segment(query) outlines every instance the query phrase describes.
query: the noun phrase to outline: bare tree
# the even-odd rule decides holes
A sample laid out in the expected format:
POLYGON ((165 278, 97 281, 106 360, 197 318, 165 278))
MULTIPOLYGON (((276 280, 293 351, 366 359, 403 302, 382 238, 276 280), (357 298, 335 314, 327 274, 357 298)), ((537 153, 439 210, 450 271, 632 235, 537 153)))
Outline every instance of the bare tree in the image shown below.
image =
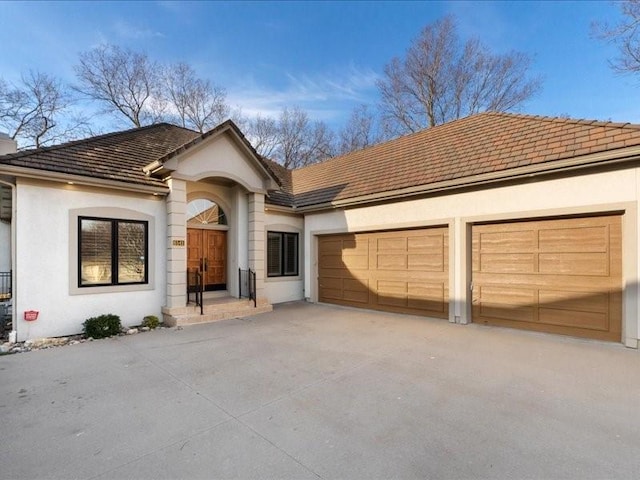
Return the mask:
POLYGON ((301 166, 319 162, 332 157, 336 155, 335 136, 333 132, 326 123, 319 121, 315 121, 309 127, 306 154, 302 156, 302 162, 301 166))
POLYGON ((323 122, 316 122, 312 124, 309 119, 307 112, 297 106, 292 108, 284 108, 278 121, 278 142, 275 151, 276 160, 280 162, 285 168, 296 168, 317 162, 333 155, 333 134, 323 122))
POLYGON ((616 25, 610 25, 606 23, 598 22, 592 24, 592 34, 597 38, 611 42, 617 46, 619 52, 619 56, 609 62, 614 71, 621 73, 635 73, 640 72, 640 39, 638 35, 640 26, 640 0, 628 0, 621 2, 617 2, 624 19, 616 25))
POLYGON ((163 118, 166 106, 163 98, 160 68, 157 63, 149 60, 146 54, 135 52, 112 45, 102 45, 80 54, 79 64, 75 68, 78 84, 75 88, 79 92, 102 105, 104 113, 116 114, 130 122, 136 127, 157 122, 163 118))
POLYGON ((368 106, 363 104, 354 108, 346 124, 339 133, 339 153, 343 154, 362 149, 380 142, 384 139, 375 116, 368 106))
POLYGON ((243 113, 241 106, 236 105, 230 109, 228 117, 231 119, 242 132, 248 132, 252 120, 247 116, 243 113))
POLYGON ((324 122, 310 120, 307 112, 299 107, 285 107, 277 119, 260 115, 246 122, 245 126, 248 138, 258 153, 275 161, 288 168, 296 168, 314 163, 335 155, 335 135, 324 122))
POLYGON ((279 134, 278 125, 275 119, 269 117, 265 117, 258 115, 248 122, 246 126, 249 138, 256 151, 261 155, 269 158, 273 157, 279 142, 279 134))
POLYGON ((528 79, 527 74, 530 64, 529 56, 514 51, 503 55, 494 55, 475 38, 461 45, 453 17, 448 17, 426 26, 409 47, 404 58, 394 58, 385 68, 383 78, 377 83, 381 96, 381 107, 383 118, 392 129, 395 135, 413 132, 481 111, 507 111, 517 107, 530 98, 540 89, 541 82, 538 78, 528 79))
POLYGON ((17 141, 21 149, 28 148, 36 148, 80 137, 87 133, 87 122, 85 118, 72 112, 73 98, 69 91, 60 81, 48 75, 34 70, 22 75, 20 84, 11 84, 0 78, 0 130, 8 132, 10 137, 17 141))
POLYGON ((182 61, 169 67, 163 77, 169 104, 175 110, 179 124, 184 127, 192 128, 202 133, 214 127, 229 117, 230 109, 226 102, 226 91, 219 87, 212 85, 210 81, 198 78, 193 68, 182 61))

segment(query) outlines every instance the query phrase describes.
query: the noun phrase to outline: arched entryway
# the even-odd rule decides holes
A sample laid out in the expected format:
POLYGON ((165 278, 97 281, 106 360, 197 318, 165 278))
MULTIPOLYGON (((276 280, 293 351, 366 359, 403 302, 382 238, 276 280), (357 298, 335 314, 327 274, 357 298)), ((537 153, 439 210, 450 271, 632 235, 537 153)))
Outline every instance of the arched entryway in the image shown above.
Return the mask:
MULTIPOLYGON (((224 261, 225 268, 218 268, 219 278, 207 280, 208 289, 225 288, 226 294, 212 292, 204 298, 236 297, 240 295, 240 270, 251 269, 255 274, 255 296, 258 307, 269 305, 265 295, 264 281, 265 275, 265 211, 264 200, 267 192, 279 189, 278 182, 237 127, 231 122, 226 122, 173 153, 153 167, 153 172, 165 178, 169 191, 166 201, 168 248, 166 254, 167 298, 163 313, 168 324, 186 321, 183 317, 191 312, 188 283, 187 260, 190 259, 191 269, 204 268, 204 258, 207 258, 207 270, 213 274, 211 257, 224 261), (222 209, 226 215, 221 219, 213 204, 201 205, 188 211, 188 205, 198 199, 207 199, 222 209), (225 245, 225 254, 205 255, 204 246, 212 244, 225 245), (227 233, 219 234, 195 234, 196 230, 214 230, 227 233)), ((217 313, 229 316, 237 311, 228 309, 217 313)))
POLYGON ((204 291, 218 291, 227 289, 227 232, 228 228, 226 214, 218 203, 206 198, 199 198, 188 202, 187 207, 187 267, 190 289, 197 284, 195 272, 201 273, 204 291))

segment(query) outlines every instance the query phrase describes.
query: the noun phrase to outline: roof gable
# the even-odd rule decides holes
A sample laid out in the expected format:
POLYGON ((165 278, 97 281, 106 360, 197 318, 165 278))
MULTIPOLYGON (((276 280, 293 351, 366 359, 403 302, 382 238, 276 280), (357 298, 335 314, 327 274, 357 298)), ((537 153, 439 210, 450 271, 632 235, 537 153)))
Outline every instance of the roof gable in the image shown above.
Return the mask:
POLYGON ((171 174, 175 177, 180 177, 196 181, 206 177, 220 176, 226 178, 232 179, 251 191, 266 190, 275 190, 280 187, 276 177, 260 156, 246 139, 239 129, 230 119, 215 128, 201 135, 160 158, 144 169, 155 175, 164 176, 171 174))

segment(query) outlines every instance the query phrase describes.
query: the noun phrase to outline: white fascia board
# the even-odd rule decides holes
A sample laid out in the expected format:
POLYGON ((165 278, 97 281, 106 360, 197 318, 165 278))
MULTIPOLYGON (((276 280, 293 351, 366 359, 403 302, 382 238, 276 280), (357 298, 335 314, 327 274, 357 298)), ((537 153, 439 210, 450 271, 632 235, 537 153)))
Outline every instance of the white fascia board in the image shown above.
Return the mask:
POLYGON ((73 184, 97 187, 117 189, 141 193, 147 193, 161 195, 165 195, 169 193, 169 188, 165 187, 139 184, 105 179, 95 178, 59 172, 55 172, 8 165, 2 165, 0 168, 0 174, 6 174, 11 176, 36 179, 41 180, 66 183, 73 182, 73 184))

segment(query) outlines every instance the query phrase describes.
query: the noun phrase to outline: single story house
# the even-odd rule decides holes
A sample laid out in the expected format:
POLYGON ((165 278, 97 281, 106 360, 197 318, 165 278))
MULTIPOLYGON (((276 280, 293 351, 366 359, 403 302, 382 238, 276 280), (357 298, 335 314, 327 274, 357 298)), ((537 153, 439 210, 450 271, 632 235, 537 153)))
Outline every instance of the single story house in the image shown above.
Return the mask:
POLYGON ((434 317, 462 324, 473 322, 612 341, 637 349, 640 336, 638 274, 640 175, 640 125, 484 112, 293 171, 260 157, 231 120, 204 134, 162 123, 54 146, 0 155, 0 269, 11 273, 13 325, 19 339, 79 333, 84 319, 104 313, 117 313, 126 325, 137 325, 145 315, 156 314, 172 325, 267 311, 275 303, 303 300, 434 317), (193 291, 204 291, 203 310, 194 305, 193 291), (255 302, 240 299, 248 285, 255 302))

